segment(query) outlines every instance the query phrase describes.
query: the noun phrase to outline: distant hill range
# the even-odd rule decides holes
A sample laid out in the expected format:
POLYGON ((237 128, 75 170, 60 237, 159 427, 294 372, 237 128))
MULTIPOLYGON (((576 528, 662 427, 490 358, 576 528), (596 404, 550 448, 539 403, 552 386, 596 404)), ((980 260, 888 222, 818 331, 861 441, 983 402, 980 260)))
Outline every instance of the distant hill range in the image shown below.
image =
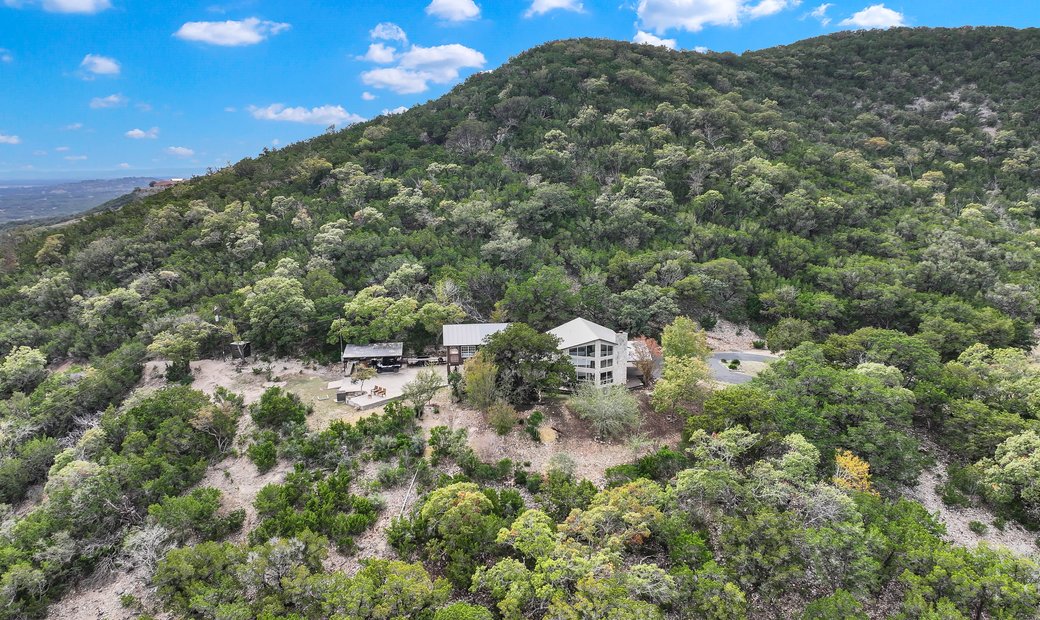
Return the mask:
POLYGON ((9 226, 13 223, 43 220, 57 220, 87 211, 114 199, 131 193, 140 188, 148 190, 149 184, 160 180, 153 177, 128 177, 124 178, 78 181, 0 181, 0 227, 9 226))

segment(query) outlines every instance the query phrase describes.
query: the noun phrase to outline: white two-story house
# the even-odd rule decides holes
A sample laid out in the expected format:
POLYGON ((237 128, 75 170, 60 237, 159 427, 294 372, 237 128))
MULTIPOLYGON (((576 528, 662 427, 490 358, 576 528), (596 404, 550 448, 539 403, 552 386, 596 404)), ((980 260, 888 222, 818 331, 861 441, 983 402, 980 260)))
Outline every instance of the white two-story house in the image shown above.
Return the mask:
POLYGON ((576 318, 547 332, 560 340, 560 349, 568 354, 575 367, 578 382, 602 386, 627 384, 628 346, 627 333, 618 332, 581 318, 576 318))

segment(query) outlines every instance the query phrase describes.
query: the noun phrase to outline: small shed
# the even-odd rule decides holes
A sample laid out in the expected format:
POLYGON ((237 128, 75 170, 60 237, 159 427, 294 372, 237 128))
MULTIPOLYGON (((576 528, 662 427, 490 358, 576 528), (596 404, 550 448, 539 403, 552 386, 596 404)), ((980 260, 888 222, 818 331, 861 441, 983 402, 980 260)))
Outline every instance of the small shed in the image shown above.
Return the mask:
POLYGON ((345 345, 342 355, 342 361, 345 365, 360 363, 374 367, 379 372, 396 372, 401 369, 403 352, 403 342, 390 342, 388 343, 376 343, 364 345, 345 345))
POLYGON ((236 341, 230 343, 232 359, 245 359, 251 355, 251 343, 248 341, 236 341))

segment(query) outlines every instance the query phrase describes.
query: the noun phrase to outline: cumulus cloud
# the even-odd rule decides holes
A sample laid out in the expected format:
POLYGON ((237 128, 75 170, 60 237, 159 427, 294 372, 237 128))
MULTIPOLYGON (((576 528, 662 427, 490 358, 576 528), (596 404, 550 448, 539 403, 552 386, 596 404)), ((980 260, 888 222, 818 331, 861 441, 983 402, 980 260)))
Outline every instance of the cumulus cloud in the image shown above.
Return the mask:
POLYGON ((128 131, 124 134, 127 138, 136 139, 157 139, 159 132, 159 127, 152 127, 146 131, 136 128, 128 131))
POLYGON ((99 109, 119 107, 125 106, 127 102, 127 98, 120 93, 116 93, 105 97, 96 97, 91 100, 89 105, 93 109, 99 109))
POLYGON ((370 44, 370 45, 365 55, 358 58, 361 60, 372 62, 378 64, 387 64, 393 62, 396 56, 397 48, 378 42, 370 44))
POLYGON ((189 157, 194 156, 195 152, 194 150, 186 147, 177 146, 166 147, 165 151, 169 154, 179 157, 189 157))
POLYGON ((83 161, 88 159, 88 157, 84 155, 70 155, 64 157, 65 160, 70 161, 83 161))
POLYGON ((69 13, 92 14, 111 8, 111 4, 110 0, 4 0, 5 5, 15 8, 21 8, 27 6, 34 6, 38 5, 44 10, 48 12, 61 13, 69 13))
POLYGON ((8 50, 0 47, 0 63, 9 63, 13 62, 14 58, 13 54, 8 50))
POLYGON ((848 18, 841 21, 839 25, 865 29, 884 29, 906 25, 905 16, 901 13, 888 8, 883 3, 867 7, 848 18))
POLYGON ((241 46, 257 44, 290 28, 290 24, 263 20, 255 17, 251 17, 243 20, 213 21, 187 22, 173 35, 183 40, 199 42, 221 46, 241 46))
POLYGON ((399 106, 392 109, 383 109, 381 113, 383 115, 393 115, 400 114, 407 111, 409 109, 405 106, 399 106))
POLYGON ((57 152, 67 152, 71 150, 69 146, 59 146, 54 149, 57 152))
POLYGON ((389 89, 400 94, 413 94, 426 91, 429 87, 429 83, 444 84, 458 79, 461 68, 481 68, 486 62, 484 55, 478 51, 459 44, 450 44, 441 46, 425 47, 414 45, 406 52, 400 55, 397 66, 389 68, 373 69, 362 74, 362 81, 369 86, 389 89))
POLYGON ((778 13, 790 7, 795 7, 801 4, 801 0, 760 0, 757 4, 744 8, 747 14, 751 19, 764 17, 778 13))
POLYGON ((0 144, 16 145, 21 143, 20 136, 0 133, 0 144))
POLYGON ((662 46, 671 49, 676 49, 677 45, 676 39, 665 39, 641 30, 633 37, 633 42, 639 44, 645 44, 657 46, 662 46))
POLYGON ((798 6, 802 0, 640 0, 636 8, 641 28, 661 35, 671 30, 701 31, 706 25, 737 26, 746 18, 753 19, 768 16, 789 8, 798 6))
POLYGON ((529 8, 525 11, 524 16, 529 18, 535 16, 542 15, 555 10, 562 10, 576 12, 583 12, 584 8, 583 3, 578 0, 533 0, 529 8))
POLYGON ((298 107, 287 107, 283 104, 276 103, 264 107, 250 106, 249 111, 254 118, 261 120, 292 122, 324 125, 362 122, 364 118, 356 114, 350 113, 341 106, 326 105, 312 108, 298 107))
POLYGON ((123 162, 125 163, 119 163, 117 167, 121 169, 127 169, 131 168, 131 164, 123 162))
POLYGON ((369 101, 376 100, 377 96, 368 91, 364 91, 361 95, 362 100, 369 101))
POLYGON ((380 40, 398 41, 402 43, 407 43, 407 38, 406 33, 396 24, 389 22, 384 22, 376 25, 369 33, 371 39, 380 40))
POLYGON ((113 58, 94 54, 87 54, 80 63, 80 69, 84 72, 84 76, 89 79, 94 76, 101 75, 115 76, 120 74, 121 68, 120 63, 113 58))
POLYGON ((471 0, 432 0, 430 4, 426 7, 426 13, 430 15, 446 21, 457 22, 472 20, 478 18, 480 14, 480 8, 471 0))
POLYGON ((824 3, 813 9, 809 14, 809 16, 819 21, 821 25, 826 26, 830 24, 832 20, 827 15, 828 10, 834 6, 832 3, 824 3))

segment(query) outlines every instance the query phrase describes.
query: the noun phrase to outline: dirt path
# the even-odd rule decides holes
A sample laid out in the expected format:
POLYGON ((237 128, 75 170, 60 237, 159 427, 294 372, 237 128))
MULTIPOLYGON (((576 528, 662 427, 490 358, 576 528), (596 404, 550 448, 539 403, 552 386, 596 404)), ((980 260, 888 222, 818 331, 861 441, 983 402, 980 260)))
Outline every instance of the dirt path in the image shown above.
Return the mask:
POLYGON ((1002 546, 1022 556, 1030 556, 1040 559, 1040 547, 1036 545, 1037 533, 1032 533, 1016 523, 1010 521, 1006 523, 1003 531, 993 526, 995 515, 984 507, 959 508, 949 507, 944 504, 935 487, 947 481, 947 470, 945 462, 938 460, 935 466, 921 474, 917 486, 909 490, 907 497, 919 502, 930 512, 937 515, 939 520, 945 524, 947 531, 947 539, 957 544, 969 547, 976 547, 979 543, 984 541, 992 546, 1002 546), (988 528, 984 535, 975 534, 968 525, 973 521, 984 523, 988 528))

